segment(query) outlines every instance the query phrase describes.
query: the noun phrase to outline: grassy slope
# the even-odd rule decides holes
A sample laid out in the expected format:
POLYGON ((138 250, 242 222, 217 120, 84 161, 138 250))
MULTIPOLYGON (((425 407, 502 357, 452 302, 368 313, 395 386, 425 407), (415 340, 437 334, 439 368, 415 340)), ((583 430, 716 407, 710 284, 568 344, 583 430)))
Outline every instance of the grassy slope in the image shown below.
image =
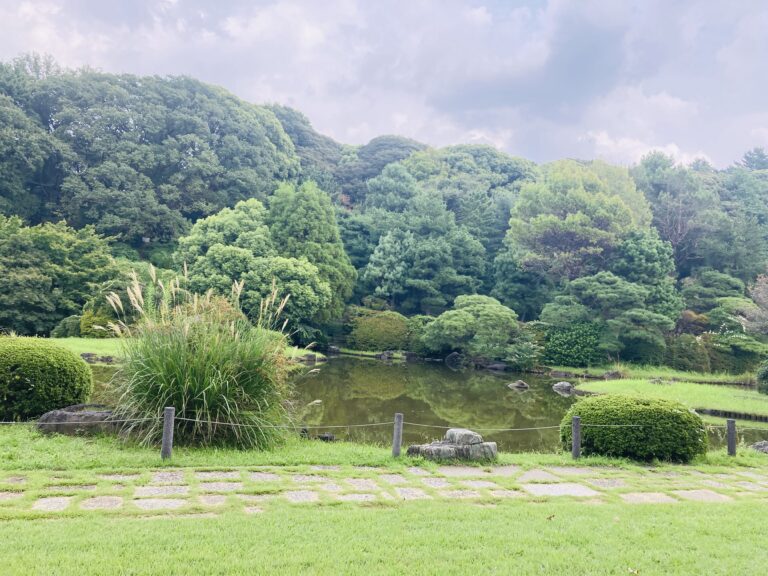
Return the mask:
POLYGON ((738 375, 723 373, 688 372, 662 366, 657 366, 622 364, 616 364, 599 367, 578 368, 563 366, 552 366, 551 370, 572 373, 576 375, 587 375, 599 377, 608 372, 619 371, 627 378, 651 378, 674 379, 683 381, 700 382, 745 383, 754 382, 754 374, 748 373, 738 375))
POLYGON ((748 502, 721 505, 688 503, 665 505, 596 505, 565 501, 534 504, 510 501, 489 508, 463 502, 427 502, 371 507, 348 505, 310 507, 285 505, 279 510, 252 516, 232 512, 215 518, 177 518, 139 519, 95 517, 37 521, 8 521, 0 524, 0 550, 3 560, 3 574, 75 574, 80 575, 123 574, 400 574, 559 574, 564 575, 689 574, 726 575, 759 573, 768 563, 768 548, 758 545, 764 536, 767 504, 748 502))
POLYGON ((627 380, 589 381, 577 385, 581 389, 589 392, 619 394, 646 397, 657 397, 681 402, 693 408, 715 409, 764 415, 768 415, 768 396, 760 394, 754 390, 714 385, 698 384, 687 382, 674 382, 666 384, 655 384, 643 379, 625 379, 627 380))

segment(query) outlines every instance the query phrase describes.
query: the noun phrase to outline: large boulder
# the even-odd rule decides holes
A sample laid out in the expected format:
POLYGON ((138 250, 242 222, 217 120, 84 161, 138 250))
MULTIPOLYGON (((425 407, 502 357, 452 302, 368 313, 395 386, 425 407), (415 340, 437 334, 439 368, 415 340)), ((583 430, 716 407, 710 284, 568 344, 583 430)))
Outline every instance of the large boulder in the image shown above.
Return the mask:
POLYGON ((554 384, 552 388, 555 392, 563 396, 570 396, 574 393, 574 389, 573 385, 569 382, 565 381, 561 381, 554 384))
POLYGON ((409 456, 419 455, 427 459, 436 461, 445 460, 458 460, 481 461, 494 460, 497 456, 497 446, 495 442, 484 442, 481 436, 475 432, 465 429, 448 429, 443 440, 421 445, 410 445, 406 451, 409 456))
POLYGON ((507 384, 507 388, 514 390, 525 390, 529 389, 530 386, 525 382, 521 380, 517 380, 517 381, 507 384))
POLYGON ((118 424, 109 420, 113 418, 113 412, 103 405, 95 404, 79 404, 47 412, 38 421, 37 426, 40 431, 46 433, 58 433, 68 435, 77 435, 103 433, 116 433, 118 424))
POLYGON ((756 451, 768 454, 768 441, 760 441, 751 445, 750 447, 756 451))

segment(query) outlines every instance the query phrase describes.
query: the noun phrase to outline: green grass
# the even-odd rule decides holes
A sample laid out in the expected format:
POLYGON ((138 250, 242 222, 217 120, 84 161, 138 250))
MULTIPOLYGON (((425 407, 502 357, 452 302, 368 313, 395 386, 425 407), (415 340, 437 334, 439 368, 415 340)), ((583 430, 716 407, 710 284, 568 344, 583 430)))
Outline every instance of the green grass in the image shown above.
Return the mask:
POLYGON ((231 512, 215 518, 129 518, 85 517, 56 520, 14 520, 0 523, 3 574, 76 574, 80 576, 110 574, 330 574, 420 574, 450 575, 457 574, 666 575, 706 574, 710 576, 759 573, 768 563, 768 548, 759 545, 764 536, 767 504, 749 502, 721 505, 688 503, 626 506, 615 504, 592 506, 570 501, 533 504, 512 501, 488 508, 461 502, 425 502, 371 507, 344 505, 313 507, 283 505, 281 509, 254 516, 231 512))
POLYGON ((678 370, 664 366, 637 365, 618 363, 617 364, 594 367, 582 368, 563 366, 552 366, 549 370, 573 373, 577 376, 585 375, 599 377, 608 372, 619 371, 626 378, 644 378, 648 379, 657 378, 702 383, 754 383, 754 374, 750 373, 738 374, 695 372, 690 372, 678 370))
POLYGON ((106 338, 102 339, 94 338, 76 338, 62 338, 52 339, 52 341, 74 352, 79 355, 85 353, 92 353, 101 356, 108 356, 119 357, 121 350, 119 338, 106 338))
POLYGON ((579 389, 589 392, 609 394, 620 394, 633 396, 662 398, 680 402, 692 408, 713 409, 761 415, 768 415, 768 396, 761 394, 754 390, 716 385, 700 384, 688 382, 674 382, 658 384, 642 379, 622 379, 624 380, 588 381, 578 384, 579 389))

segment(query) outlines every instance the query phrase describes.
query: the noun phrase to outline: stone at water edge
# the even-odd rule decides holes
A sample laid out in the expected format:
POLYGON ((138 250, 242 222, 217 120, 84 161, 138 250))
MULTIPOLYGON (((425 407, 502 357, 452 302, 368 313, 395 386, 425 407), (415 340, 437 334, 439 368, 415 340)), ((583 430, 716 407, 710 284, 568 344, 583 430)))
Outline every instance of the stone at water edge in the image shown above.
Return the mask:
POLYGON ((563 381, 555 383, 551 388, 560 395, 569 396, 573 394, 574 387, 570 382, 563 381))
POLYGON ((469 445, 483 443, 482 436, 477 433, 467 429, 453 428, 447 431, 444 438, 445 443, 461 445, 469 445))
POLYGON ((759 452, 768 454, 768 441, 760 441, 751 445, 750 447, 755 450, 759 452))
POLYGON ((525 382, 521 380, 517 380, 517 381, 507 384, 507 388, 515 390, 525 390, 529 389, 530 386, 525 382))
POLYGON ((449 429, 446 433, 444 440, 422 445, 410 445, 407 450, 407 455, 412 456, 419 455, 430 460, 458 460, 482 461, 493 460, 497 457, 497 446, 495 442, 483 442, 480 435, 470 430, 464 429, 449 429))

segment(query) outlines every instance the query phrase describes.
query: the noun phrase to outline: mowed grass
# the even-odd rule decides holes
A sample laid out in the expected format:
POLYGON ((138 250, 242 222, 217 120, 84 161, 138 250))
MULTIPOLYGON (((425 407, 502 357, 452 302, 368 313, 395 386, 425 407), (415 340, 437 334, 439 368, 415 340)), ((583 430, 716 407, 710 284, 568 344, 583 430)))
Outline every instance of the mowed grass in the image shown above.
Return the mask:
POLYGON ((759 394, 756 390, 718 385, 699 384, 688 382, 675 382, 655 383, 645 379, 621 379, 623 380, 587 381, 579 384, 578 388, 587 392, 607 394, 620 394, 629 396, 661 398, 680 402, 692 408, 712 409, 761 415, 768 415, 768 395, 759 394))
POLYGON ((647 379, 656 378, 693 382, 734 383, 740 384, 754 382, 754 374, 750 373, 738 374, 697 372, 678 370, 664 366, 636 365, 619 363, 597 367, 579 368, 564 366, 554 366, 549 369, 553 371, 569 372, 577 376, 587 375, 594 377, 599 377, 608 372, 620 372, 625 378, 638 379, 643 378, 647 379))
POLYGON ((466 502, 426 501, 372 506, 348 505, 305 506, 287 504, 254 516, 232 511, 217 517, 108 518, 95 516, 55 520, 11 520, 0 523, 0 549, 3 574, 143 575, 230 574, 357 574, 474 575, 497 574, 623 575, 760 574, 768 563, 768 547, 758 545, 764 538, 768 504, 754 501, 722 504, 680 503, 665 505, 591 504, 569 501, 533 503, 512 501, 482 506, 466 502))

